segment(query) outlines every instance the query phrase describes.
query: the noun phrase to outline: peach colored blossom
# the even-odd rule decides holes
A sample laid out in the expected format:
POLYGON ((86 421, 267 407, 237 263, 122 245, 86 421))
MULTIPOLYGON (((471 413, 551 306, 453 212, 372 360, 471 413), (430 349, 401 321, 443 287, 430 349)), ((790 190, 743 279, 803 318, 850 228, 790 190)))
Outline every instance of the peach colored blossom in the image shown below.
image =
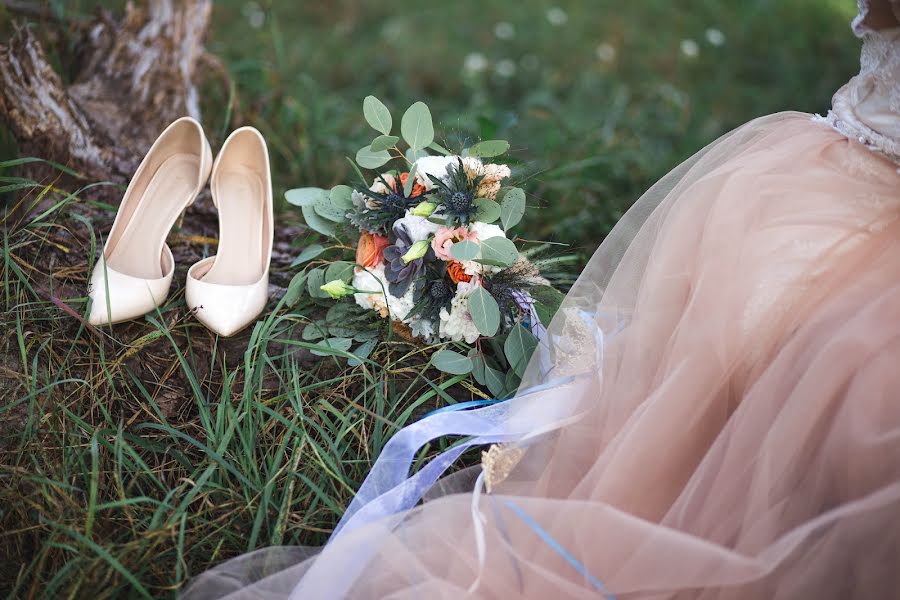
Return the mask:
POLYGON ((440 259, 445 261, 449 261, 453 260, 450 250, 453 244, 460 241, 467 240, 478 241, 477 236, 466 227, 461 227, 450 229, 441 226, 435 233, 432 243, 432 247, 436 256, 440 259))
POLYGON ((452 282, 455 284, 462 282, 468 283, 472 280, 472 276, 466 273, 464 266, 460 262, 452 261, 448 265, 448 274, 452 282))
POLYGON ((365 268, 373 268, 383 261, 383 250, 391 244, 385 236, 363 232, 360 238, 357 249, 356 258, 357 264, 365 268))

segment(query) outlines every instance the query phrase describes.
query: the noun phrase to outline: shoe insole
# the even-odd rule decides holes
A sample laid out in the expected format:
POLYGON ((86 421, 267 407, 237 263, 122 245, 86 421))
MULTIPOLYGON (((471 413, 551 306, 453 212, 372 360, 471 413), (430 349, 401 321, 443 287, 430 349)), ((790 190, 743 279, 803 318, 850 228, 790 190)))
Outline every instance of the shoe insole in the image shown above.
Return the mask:
POLYGON ((249 168, 233 167, 227 172, 220 174, 216 183, 216 193, 220 224, 220 238, 216 257, 212 266, 202 279, 207 282, 226 285, 249 285, 259 280, 263 273, 263 251, 264 187, 260 176, 249 168))
POLYGON ((180 214, 188 204, 196 189, 199 170, 199 157, 191 154, 175 154, 164 161, 152 175, 141 198, 136 199, 136 207, 113 249, 106 259, 110 268, 132 276, 147 279, 157 279, 163 276, 161 261, 162 249, 169 232, 180 214))

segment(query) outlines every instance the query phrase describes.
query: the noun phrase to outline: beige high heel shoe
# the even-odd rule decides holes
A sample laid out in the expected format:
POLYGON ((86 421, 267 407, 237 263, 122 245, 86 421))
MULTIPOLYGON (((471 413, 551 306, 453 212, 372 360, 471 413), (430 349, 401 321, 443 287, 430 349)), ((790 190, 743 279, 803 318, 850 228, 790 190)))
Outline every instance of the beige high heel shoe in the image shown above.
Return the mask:
POLYGON ((194 202, 206 183, 212 166, 212 151, 200 124, 190 117, 183 117, 170 124, 153 144, 134 175, 123 197, 100 259, 95 266, 90 280, 89 295, 92 301, 88 322, 94 325, 121 322, 139 317, 153 310, 165 301, 169 291, 174 270, 174 259, 166 241, 168 233, 184 210, 194 202))
POLYGON ((220 234, 217 254, 197 262, 187 271, 186 300, 198 319, 212 331, 226 337, 236 333, 254 321, 264 309, 268 299, 268 280, 273 241, 273 199, 269 160, 266 143, 259 131, 251 127, 241 127, 228 137, 215 161, 210 184, 213 201, 218 209, 220 234))

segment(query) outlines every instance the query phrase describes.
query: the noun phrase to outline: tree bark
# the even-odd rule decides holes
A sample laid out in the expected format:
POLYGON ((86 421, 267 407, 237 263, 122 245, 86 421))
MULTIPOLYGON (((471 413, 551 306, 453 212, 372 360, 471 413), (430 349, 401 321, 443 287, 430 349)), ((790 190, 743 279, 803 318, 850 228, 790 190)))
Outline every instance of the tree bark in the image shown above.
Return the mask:
POLYGON ((144 8, 128 3, 124 17, 119 21, 106 12, 100 12, 95 19, 78 26, 74 46, 75 61, 68 86, 52 66, 39 40, 28 26, 20 26, 10 41, 0 47, 0 117, 16 139, 21 155, 36 156, 63 164, 91 179, 126 183, 155 138, 172 121, 181 116, 200 117, 198 78, 202 66, 217 61, 206 53, 203 42, 208 26, 212 4, 211 0, 150 0, 144 8))

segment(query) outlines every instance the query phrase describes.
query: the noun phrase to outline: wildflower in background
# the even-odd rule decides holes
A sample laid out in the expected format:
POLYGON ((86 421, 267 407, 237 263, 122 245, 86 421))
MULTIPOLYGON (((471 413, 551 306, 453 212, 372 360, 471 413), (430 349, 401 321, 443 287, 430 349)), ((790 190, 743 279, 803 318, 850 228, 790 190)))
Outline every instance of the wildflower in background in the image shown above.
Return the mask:
POLYGON ((480 73, 484 71, 488 68, 488 60, 483 54, 479 53, 470 53, 464 57, 463 67, 464 71, 471 73, 480 73))
POLYGON ((538 56, 534 54, 525 54, 521 59, 520 63, 522 68, 528 71, 533 71, 537 70, 540 66, 540 60, 538 56))
POLYGON ((699 54, 700 48, 696 41, 689 39, 684 39, 680 45, 680 49, 682 54, 689 58, 696 58, 699 54))
POLYGON ((705 31, 705 36, 708 42, 713 46, 720 47, 724 45, 726 39, 724 33, 718 29, 714 28, 710 28, 705 31))
POLYGON ((616 48, 612 45, 608 43, 600 43, 595 50, 595 54, 598 60, 605 63, 611 63, 616 59, 617 53, 616 48))
POLYGON ((251 28, 260 29, 265 23, 266 14, 257 2, 247 2, 242 8, 242 13, 247 20, 251 28))
POLYGON ((504 59, 497 62, 495 66, 495 72, 499 77, 508 78, 514 76, 517 69, 515 62, 509 59, 504 59))
POLYGON ((556 6, 546 10, 546 18, 551 25, 558 26, 562 26, 566 24, 568 20, 568 15, 561 7, 556 6))
POLYGON ((378 265, 383 261, 383 251, 390 243, 387 237, 381 235, 362 232, 357 248, 356 257, 356 263, 363 268, 373 268, 378 265))
POLYGON ((506 41, 513 39, 515 36, 515 28, 511 23, 503 21, 505 22, 498 22, 494 27, 494 34, 498 39, 506 41))

